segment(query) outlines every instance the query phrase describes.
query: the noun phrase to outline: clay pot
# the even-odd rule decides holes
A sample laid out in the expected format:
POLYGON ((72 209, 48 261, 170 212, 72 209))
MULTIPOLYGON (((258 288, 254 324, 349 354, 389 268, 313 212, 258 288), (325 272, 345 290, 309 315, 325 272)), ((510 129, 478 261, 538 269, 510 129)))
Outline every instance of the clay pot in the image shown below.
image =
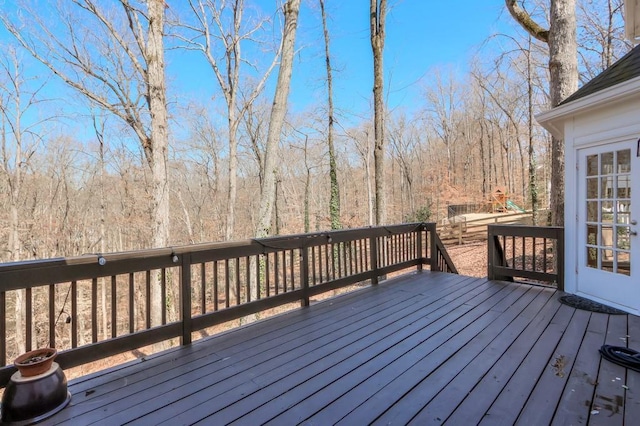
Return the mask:
POLYGON ((42 348, 27 352, 19 356, 15 359, 14 364, 23 377, 30 377, 39 375, 49 370, 57 354, 57 350, 54 348, 42 348))

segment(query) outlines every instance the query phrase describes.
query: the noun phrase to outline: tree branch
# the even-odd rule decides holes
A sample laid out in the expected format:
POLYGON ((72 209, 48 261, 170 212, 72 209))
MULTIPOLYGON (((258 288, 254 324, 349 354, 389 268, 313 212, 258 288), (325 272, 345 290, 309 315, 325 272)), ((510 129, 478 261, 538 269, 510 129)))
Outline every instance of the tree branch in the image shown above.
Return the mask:
POLYGON ((517 2, 517 0, 505 0, 505 3, 512 17, 533 37, 543 42, 548 43, 549 41, 549 30, 545 29, 536 22, 533 19, 517 2))

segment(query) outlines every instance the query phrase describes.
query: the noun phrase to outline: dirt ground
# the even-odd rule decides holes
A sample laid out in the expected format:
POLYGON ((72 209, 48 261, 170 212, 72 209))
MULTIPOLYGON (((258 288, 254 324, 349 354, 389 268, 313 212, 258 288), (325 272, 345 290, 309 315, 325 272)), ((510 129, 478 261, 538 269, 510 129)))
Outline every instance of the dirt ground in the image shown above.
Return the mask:
POLYGON ((485 240, 481 242, 477 242, 459 245, 447 245, 446 248, 451 258, 459 273, 463 275, 478 277, 487 277, 487 244, 485 240))

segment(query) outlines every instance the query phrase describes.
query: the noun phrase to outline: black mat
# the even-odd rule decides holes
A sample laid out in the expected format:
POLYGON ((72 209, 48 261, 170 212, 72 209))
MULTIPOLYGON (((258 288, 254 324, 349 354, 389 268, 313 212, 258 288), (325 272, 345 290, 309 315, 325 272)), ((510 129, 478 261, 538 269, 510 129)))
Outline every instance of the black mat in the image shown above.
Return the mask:
POLYGON ((622 315, 627 313, 618 309, 614 308, 608 306, 579 296, 573 295, 566 295, 559 298, 560 302, 567 305, 578 309, 601 313, 616 315, 622 315))

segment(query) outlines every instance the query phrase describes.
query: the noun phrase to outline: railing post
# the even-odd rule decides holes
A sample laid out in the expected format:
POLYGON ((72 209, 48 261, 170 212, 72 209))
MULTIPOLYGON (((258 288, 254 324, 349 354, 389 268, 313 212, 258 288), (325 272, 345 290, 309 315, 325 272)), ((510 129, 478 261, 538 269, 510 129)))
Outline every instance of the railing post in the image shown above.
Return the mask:
POLYGON ((423 234, 426 230, 425 224, 421 224, 423 225, 417 230, 416 252, 416 256, 419 261, 417 268, 418 272, 423 270, 423 262, 424 262, 423 258, 425 257, 422 249, 423 243, 423 234))
POLYGON ((301 258, 301 267, 302 291, 303 297, 301 301, 301 306, 306 307, 310 305, 309 294, 309 248, 304 245, 300 248, 301 258))
POLYGON ((564 291, 564 266, 565 262, 564 241, 564 228, 558 228, 556 232, 557 249, 557 253, 555 253, 557 269, 557 287, 559 291, 564 291))
POLYGON ((488 225, 487 253, 488 257, 487 268, 487 278, 490 280, 506 280, 513 281, 513 276, 508 276, 496 274, 495 269, 496 266, 507 266, 507 264, 504 249, 500 244, 498 235, 494 231, 493 225, 488 225))
POLYGON ((371 281, 372 285, 376 285, 379 283, 378 264, 378 250, 377 239, 375 235, 369 237, 370 259, 371 267, 373 274, 371 281))
POLYGON ((495 242, 492 225, 488 225, 487 228, 487 276, 488 280, 495 280, 495 275, 493 267, 496 249, 495 242))
POLYGON ((191 323, 191 256, 189 253, 181 254, 180 275, 180 290, 181 322, 182 327, 181 344, 184 345, 190 344, 192 340, 191 335, 192 328, 191 323))
POLYGON ((6 366, 6 343, 7 339, 6 320, 6 294, 4 291, 0 291, 0 366, 6 366))
POLYGON ((439 271, 438 264, 437 246, 436 237, 436 223, 430 223, 429 228, 430 258, 430 267, 431 271, 439 271))

